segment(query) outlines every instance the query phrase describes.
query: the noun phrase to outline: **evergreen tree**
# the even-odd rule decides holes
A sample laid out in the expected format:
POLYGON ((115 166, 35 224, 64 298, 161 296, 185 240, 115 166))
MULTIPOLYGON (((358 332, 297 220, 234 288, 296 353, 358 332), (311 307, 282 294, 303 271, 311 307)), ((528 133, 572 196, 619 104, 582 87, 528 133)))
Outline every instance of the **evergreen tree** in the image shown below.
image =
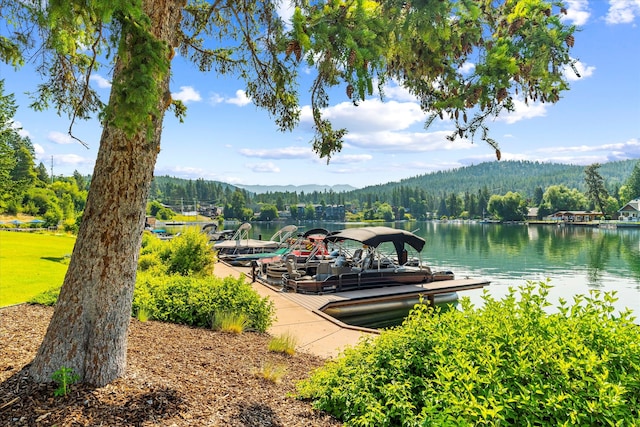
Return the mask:
POLYGON ((599 208, 603 215, 607 215, 606 205, 609 195, 605 187, 603 178, 598 171, 601 165, 595 162, 594 164, 590 165, 585 168, 585 181, 587 189, 586 194, 587 198, 591 200, 599 208))
POLYGON ((629 200, 637 198, 640 198, 640 159, 636 164, 628 180, 626 181, 625 185, 630 196, 629 200))

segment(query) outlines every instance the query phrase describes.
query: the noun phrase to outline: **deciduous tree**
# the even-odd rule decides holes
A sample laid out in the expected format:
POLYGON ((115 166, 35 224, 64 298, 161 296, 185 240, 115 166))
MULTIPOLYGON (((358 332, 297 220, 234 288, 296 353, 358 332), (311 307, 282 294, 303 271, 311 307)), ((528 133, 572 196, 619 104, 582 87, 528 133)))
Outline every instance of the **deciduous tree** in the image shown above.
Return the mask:
POLYGON ((471 0, 381 1, 361 0, 297 1, 290 31, 277 13, 279 2, 238 0, 119 0, 88 3, 80 0, 19 2, 0 0, 0 15, 12 32, 0 36, 0 60, 19 66, 31 46, 37 46, 38 68, 48 80, 40 86, 35 108, 52 108, 71 116, 71 123, 99 111, 103 130, 87 203, 68 272, 49 328, 30 370, 36 380, 46 380, 61 366, 71 368, 87 382, 102 386, 124 373, 126 362, 126 341, 147 197, 160 144, 163 116, 170 107, 180 117, 186 112, 183 104, 171 100, 169 84, 171 60, 176 52, 195 63, 203 71, 233 74, 245 80, 249 96, 256 105, 267 110, 281 129, 290 129, 298 123, 300 111, 296 82, 298 69, 309 67, 317 73, 311 88, 311 104, 316 134, 312 147, 326 159, 341 148, 345 129, 334 129, 321 113, 329 104, 329 90, 339 85, 355 104, 373 93, 377 82, 382 97, 384 84, 393 79, 408 89, 431 116, 427 126, 437 117, 447 117, 456 124, 450 138, 478 136, 499 151, 497 143, 488 136, 487 119, 514 108, 514 99, 520 97, 526 102, 556 102, 568 87, 563 70, 574 63, 568 52, 574 43, 574 28, 562 23, 563 3, 539 0, 501 1, 471 0), (89 86, 89 77, 102 63, 113 70, 111 96, 105 104, 89 86), (476 64, 472 72, 464 72, 468 63, 476 64))

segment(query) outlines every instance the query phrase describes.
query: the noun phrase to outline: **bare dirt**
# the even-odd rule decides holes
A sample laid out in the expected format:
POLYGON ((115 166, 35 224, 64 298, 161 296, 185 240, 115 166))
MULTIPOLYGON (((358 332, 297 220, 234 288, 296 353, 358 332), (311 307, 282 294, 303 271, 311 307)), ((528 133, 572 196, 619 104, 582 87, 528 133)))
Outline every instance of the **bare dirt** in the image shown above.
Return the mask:
POLYGON ((56 383, 38 384, 30 380, 27 368, 41 342, 53 312, 53 308, 31 305, 19 305, 0 309, 0 425, 5 426, 270 426, 341 426, 340 422, 324 413, 313 410, 309 403, 291 397, 298 381, 308 376, 313 369, 322 365, 324 360, 316 356, 298 353, 292 356, 268 351, 269 335, 249 332, 233 334, 152 321, 142 323, 133 319, 129 330, 127 374, 103 388, 96 388, 81 384, 74 384, 66 396, 54 397, 56 383), (286 366, 286 373, 278 383, 266 379, 258 373, 266 366, 286 366))

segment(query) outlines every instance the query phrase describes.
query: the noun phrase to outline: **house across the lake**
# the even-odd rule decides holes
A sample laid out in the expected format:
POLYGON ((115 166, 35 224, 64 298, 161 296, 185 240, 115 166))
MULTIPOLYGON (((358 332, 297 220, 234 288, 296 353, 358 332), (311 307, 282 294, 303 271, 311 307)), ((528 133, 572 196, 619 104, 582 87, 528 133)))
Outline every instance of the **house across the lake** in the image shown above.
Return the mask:
POLYGON ((589 222, 603 218, 602 212, 582 211, 574 211, 564 210, 562 211, 558 211, 551 215, 549 219, 554 221, 577 222, 589 222))
POLYGON ((618 210, 619 220, 621 221, 625 221, 640 222, 640 197, 632 200, 620 209, 618 210))

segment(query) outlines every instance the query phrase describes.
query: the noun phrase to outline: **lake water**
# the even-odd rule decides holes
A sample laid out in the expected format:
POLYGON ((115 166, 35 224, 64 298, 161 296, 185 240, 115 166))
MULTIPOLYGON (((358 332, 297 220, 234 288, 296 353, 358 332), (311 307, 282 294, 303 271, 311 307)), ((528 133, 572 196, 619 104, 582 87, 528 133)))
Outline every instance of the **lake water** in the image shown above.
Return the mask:
MULTIPOLYGON (((427 241, 421 255, 423 262, 435 269, 451 269, 459 279, 466 276, 487 278, 492 284, 486 288, 494 298, 499 299, 508 292, 508 288, 524 284, 528 280, 539 281, 549 278, 551 283, 550 300, 555 306, 559 297, 571 303, 575 294, 588 294, 592 288, 605 292, 615 291, 618 300, 614 305, 618 311, 628 308, 632 310, 636 323, 640 323, 640 228, 603 229, 594 227, 544 225, 512 225, 442 222, 399 222, 386 225, 414 232, 427 241)), ((278 223, 267 224, 253 223, 252 238, 268 239, 283 225, 278 223)), ((322 227, 332 231, 344 228, 363 226, 363 224, 341 223, 307 222, 299 224, 299 231, 317 227, 322 227)), ((468 296, 477 306, 482 304, 482 290, 460 292, 460 296, 468 296)), ((236 228, 234 224, 227 224, 226 228, 236 228)))

